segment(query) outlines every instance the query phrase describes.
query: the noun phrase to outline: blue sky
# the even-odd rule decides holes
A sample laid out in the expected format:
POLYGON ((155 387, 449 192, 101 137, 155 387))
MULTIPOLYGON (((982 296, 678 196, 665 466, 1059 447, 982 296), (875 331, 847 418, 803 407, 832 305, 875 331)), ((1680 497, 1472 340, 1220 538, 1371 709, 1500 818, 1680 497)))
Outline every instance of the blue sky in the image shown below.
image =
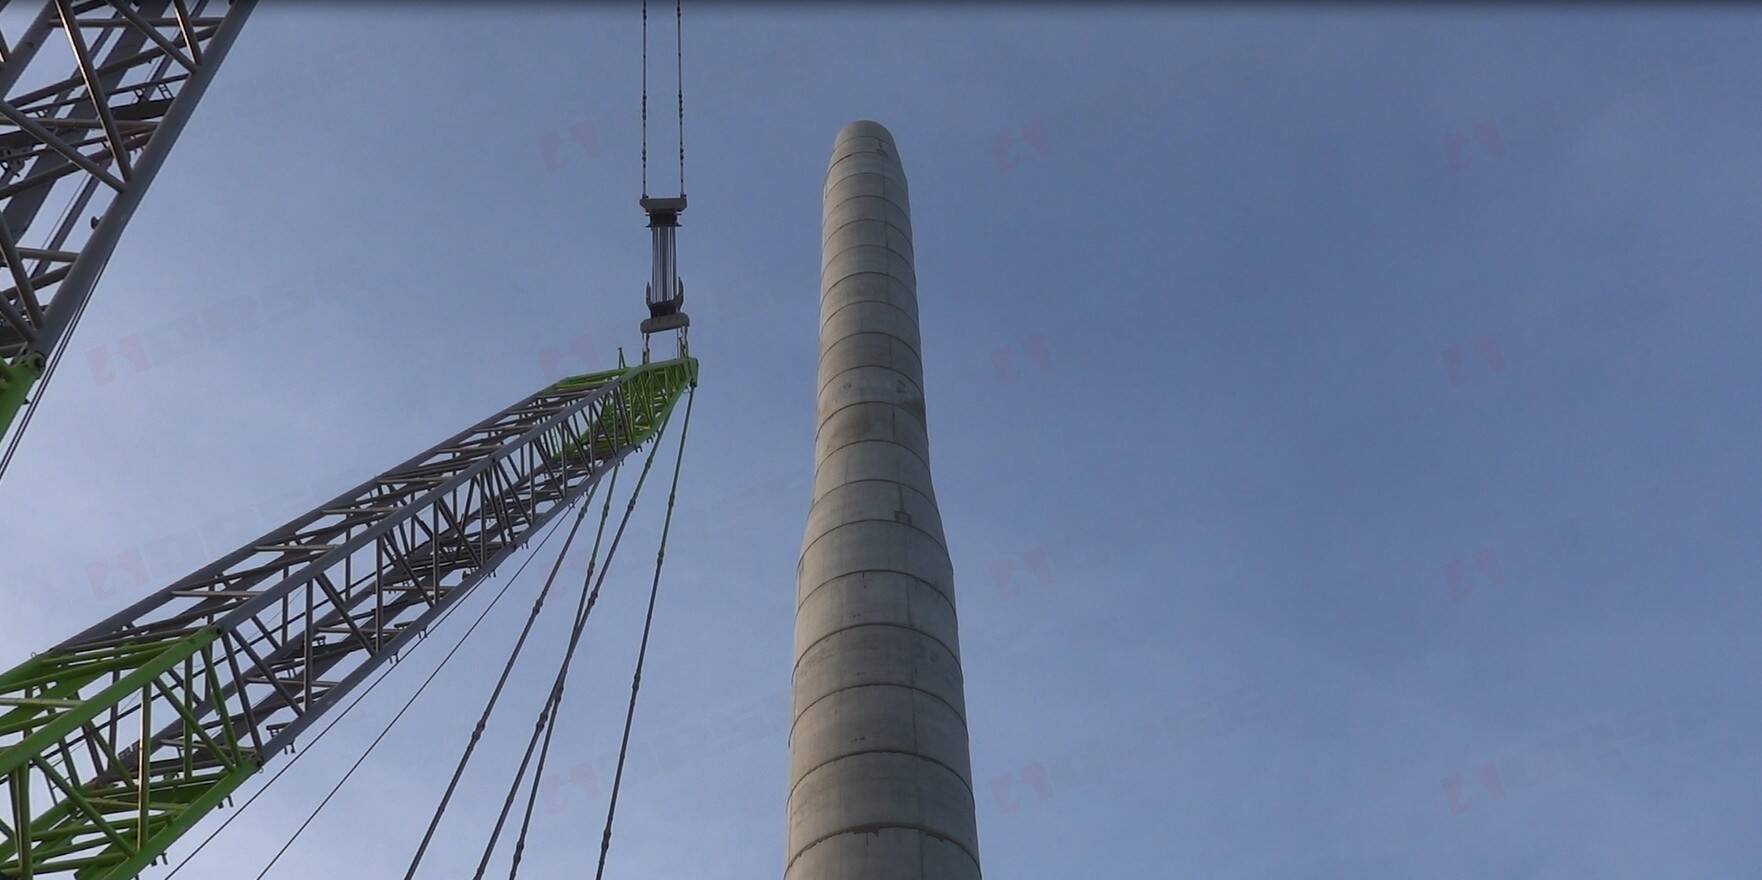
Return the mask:
MULTIPOLYGON (((872 117, 895 133, 912 187, 933 467, 958 577, 982 856, 992 877, 1756 877, 1758 669, 1754 457, 1762 172, 1754 97, 1762 16, 1743 8, 1286 7, 755 7, 720 4, 687 9, 687 211, 681 257, 703 375, 663 598, 611 862, 614 875, 743 878, 781 873, 793 582, 810 476, 821 177, 839 126, 872 117)), ((647 246, 636 201, 636 8, 269 4, 255 15, 125 236, 2 492, 14 516, 0 536, 0 666, 14 662, 563 374, 607 367, 635 339, 647 246)), ((403 866, 538 581, 530 573, 270 876, 377 876, 403 866)), ((595 851, 656 522, 637 529, 588 631, 527 867, 571 871, 595 851)), ((179 877, 252 877, 463 629, 446 626, 179 877)), ((480 760, 429 864, 435 877, 474 860, 515 754, 480 760)), ((489 738, 522 741, 563 633, 557 613, 489 738)), ((670 70, 656 67, 655 190, 671 179, 670 70)))

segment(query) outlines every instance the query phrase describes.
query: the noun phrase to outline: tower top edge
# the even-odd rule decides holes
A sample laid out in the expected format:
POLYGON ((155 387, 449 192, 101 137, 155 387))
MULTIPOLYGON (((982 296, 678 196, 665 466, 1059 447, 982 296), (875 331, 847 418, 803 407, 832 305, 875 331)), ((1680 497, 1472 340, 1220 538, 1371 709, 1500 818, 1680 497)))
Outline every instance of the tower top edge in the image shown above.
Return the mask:
POLYGON ((865 119, 860 119, 848 123, 840 129, 836 138, 835 145, 852 138, 863 137, 877 138, 893 143, 894 139, 890 131, 881 123, 865 119))

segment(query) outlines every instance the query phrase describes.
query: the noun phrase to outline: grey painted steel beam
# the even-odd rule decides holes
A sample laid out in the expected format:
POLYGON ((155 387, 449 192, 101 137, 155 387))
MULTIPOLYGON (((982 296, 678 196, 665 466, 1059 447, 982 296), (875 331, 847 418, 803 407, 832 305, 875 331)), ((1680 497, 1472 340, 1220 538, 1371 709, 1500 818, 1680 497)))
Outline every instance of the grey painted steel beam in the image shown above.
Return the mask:
POLYGON ((824 187, 820 339, 813 495, 797 577, 786 880, 964 880, 981 876, 951 563, 931 481, 909 206, 905 176, 893 138, 883 126, 867 121, 848 124, 837 137, 824 187))

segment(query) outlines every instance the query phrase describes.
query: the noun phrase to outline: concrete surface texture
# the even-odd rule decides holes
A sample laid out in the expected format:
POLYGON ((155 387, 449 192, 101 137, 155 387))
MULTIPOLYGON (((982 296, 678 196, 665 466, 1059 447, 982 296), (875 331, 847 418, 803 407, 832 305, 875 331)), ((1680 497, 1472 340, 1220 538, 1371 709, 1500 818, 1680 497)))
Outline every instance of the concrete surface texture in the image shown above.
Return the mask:
POLYGON ((798 570, 786 880, 961 880, 981 877, 950 557, 931 483, 907 185, 893 136, 880 124, 859 120, 838 133, 824 187, 820 350, 813 492, 798 570))

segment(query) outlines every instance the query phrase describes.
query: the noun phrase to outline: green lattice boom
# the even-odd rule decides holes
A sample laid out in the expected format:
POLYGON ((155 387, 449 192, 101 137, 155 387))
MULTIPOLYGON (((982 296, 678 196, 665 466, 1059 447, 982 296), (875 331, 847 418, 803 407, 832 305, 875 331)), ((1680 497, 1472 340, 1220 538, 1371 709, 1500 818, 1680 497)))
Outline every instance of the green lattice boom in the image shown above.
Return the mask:
POLYGON ((0 879, 9 880, 70 875, 81 880, 134 878, 374 668, 401 649, 548 520, 579 496, 604 468, 653 438, 684 391, 697 382, 697 362, 689 357, 564 379, 360 488, 360 499, 322 507, 139 602, 123 613, 0 676, 0 879), (389 554, 398 558, 363 574, 350 563, 389 554), (322 681, 320 675, 340 672, 341 681, 322 681))

